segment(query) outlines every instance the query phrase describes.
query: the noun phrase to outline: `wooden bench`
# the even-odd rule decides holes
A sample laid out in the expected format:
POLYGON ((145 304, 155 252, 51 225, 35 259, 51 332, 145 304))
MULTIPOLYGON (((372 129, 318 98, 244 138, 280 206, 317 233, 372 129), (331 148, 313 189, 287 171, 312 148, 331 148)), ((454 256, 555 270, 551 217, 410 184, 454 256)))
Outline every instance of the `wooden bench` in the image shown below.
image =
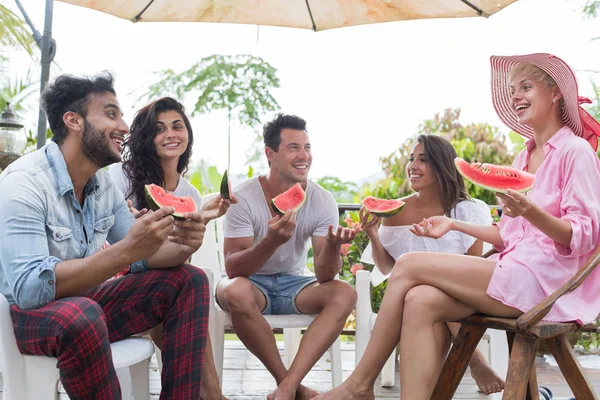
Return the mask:
MULTIPOLYGON (((461 328, 444 365, 431 398, 433 400, 451 400, 466 370, 470 359, 480 339, 488 328, 497 329, 506 331, 509 347, 510 359, 503 400, 539 399, 535 362, 536 355, 540 341, 544 339, 555 358, 561 371, 577 400, 599 400, 590 383, 586 378, 566 335, 572 332, 600 332, 600 328, 595 323, 583 326, 573 323, 557 323, 541 321, 557 300, 565 294, 571 292, 581 285, 597 266, 600 262, 600 247, 598 247, 588 261, 573 278, 535 307, 522 315, 517 319, 492 317, 479 314, 470 316, 460 321, 461 328)), ((494 253, 489 251, 484 257, 494 253)))

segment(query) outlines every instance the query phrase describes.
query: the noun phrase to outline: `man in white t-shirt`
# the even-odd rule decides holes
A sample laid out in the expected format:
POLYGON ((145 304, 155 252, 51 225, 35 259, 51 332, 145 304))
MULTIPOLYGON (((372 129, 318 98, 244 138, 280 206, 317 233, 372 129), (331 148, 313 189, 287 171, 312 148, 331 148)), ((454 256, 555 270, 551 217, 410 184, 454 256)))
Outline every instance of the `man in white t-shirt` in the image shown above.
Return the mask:
POLYGON ((232 205, 225 216, 224 247, 226 277, 222 279, 217 288, 217 298, 222 307, 231 313, 232 321, 236 333, 249 350, 259 358, 276 380, 278 388, 267 397, 273 400, 291 399, 308 399, 317 395, 315 391, 301 385, 301 381, 323 354, 334 342, 342 330, 345 322, 355 305, 357 297, 353 288, 345 282, 335 279, 342 265, 340 253, 341 245, 352 241, 357 233, 351 229, 339 227, 337 203, 331 194, 307 179, 312 160, 311 147, 304 120, 296 116, 279 114, 264 126, 265 153, 270 167, 269 174, 245 182, 234 190, 239 204, 232 205), (271 328, 261 314, 319 314, 304 334, 298 353, 288 371, 282 363, 271 328), (271 199, 289 189, 298 182, 306 192, 306 202, 296 213, 288 209, 283 217, 276 215, 270 207, 271 199), (311 243, 313 248, 315 276, 304 276, 307 254, 311 243))

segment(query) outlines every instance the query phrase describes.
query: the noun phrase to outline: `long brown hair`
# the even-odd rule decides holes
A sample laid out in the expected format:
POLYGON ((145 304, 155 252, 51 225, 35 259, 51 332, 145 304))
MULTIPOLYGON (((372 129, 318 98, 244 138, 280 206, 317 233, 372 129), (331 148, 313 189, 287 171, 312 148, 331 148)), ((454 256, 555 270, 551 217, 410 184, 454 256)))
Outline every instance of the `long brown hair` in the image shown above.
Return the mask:
POLYGON ((446 216, 451 217, 451 210, 455 208, 458 203, 464 200, 472 200, 466 189, 463 177, 461 176, 456 167, 454 161, 457 156, 455 149, 449 141, 439 136, 433 135, 420 135, 417 139, 418 143, 422 144, 424 148, 424 152, 430 167, 437 179, 439 185, 442 205, 446 216))
POLYGON ((170 97, 164 97, 145 106, 137 112, 131 125, 130 134, 124 146, 123 159, 123 170, 130 182, 130 188, 125 197, 132 200, 134 206, 139 209, 147 207, 144 190, 146 184, 164 185, 164 172, 158 156, 154 142, 157 132, 157 118, 159 113, 173 110, 180 114, 188 133, 188 145, 184 153, 180 156, 177 166, 177 173, 184 175, 187 171, 192 152, 193 140, 193 134, 191 125, 182 104, 170 97))

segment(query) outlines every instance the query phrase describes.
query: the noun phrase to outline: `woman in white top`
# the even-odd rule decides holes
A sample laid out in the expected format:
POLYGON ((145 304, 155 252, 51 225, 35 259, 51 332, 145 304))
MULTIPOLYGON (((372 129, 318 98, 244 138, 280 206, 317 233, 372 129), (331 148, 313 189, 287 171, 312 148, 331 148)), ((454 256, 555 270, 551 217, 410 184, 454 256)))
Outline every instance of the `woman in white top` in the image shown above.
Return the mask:
MULTIPOLYGON (((130 134, 124 146, 123 163, 113 165, 109 172, 115 184, 124 194, 137 218, 148 211, 144 190, 145 184, 157 184, 177 196, 192 196, 206 223, 225 214, 231 201, 222 199, 220 195, 202 205, 200 192, 184 178, 192 152, 193 140, 192 128, 183 106, 173 98, 164 97, 147 105, 137 112, 131 125, 130 134)), ((202 399, 224 399, 215 368, 209 338, 206 349, 205 363, 202 373, 202 399)), ((158 347, 162 348, 162 324, 151 330, 151 337, 158 347)))
MULTIPOLYGON (((489 207, 483 202, 470 198, 466 190, 463 179, 453 163, 457 153, 448 141, 438 136, 421 134, 412 150, 407 168, 407 174, 414 193, 402 199, 406 203, 402 212, 393 217, 382 219, 371 214, 363 208, 360 212, 362 228, 371 241, 363 253, 362 260, 376 266, 373 272, 375 281, 381 281, 390 274, 396 261, 402 254, 415 251, 441 252, 482 256, 482 241, 457 231, 451 231, 439 239, 417 236, 410 231, 414 224, 436 215, 445 215, 452 218, 476 224, 492 224, 489 207)), ((471 374, 481 391, 486 394, 500 392, 504 386, 504 382, 489 366, 481 351, 476 350, 470 361, 471 374)), ((460 327, 458 323, 439 322, 436 326, 436 346, 445 358, 451 342, 451 336, 456 337, 460 327)))

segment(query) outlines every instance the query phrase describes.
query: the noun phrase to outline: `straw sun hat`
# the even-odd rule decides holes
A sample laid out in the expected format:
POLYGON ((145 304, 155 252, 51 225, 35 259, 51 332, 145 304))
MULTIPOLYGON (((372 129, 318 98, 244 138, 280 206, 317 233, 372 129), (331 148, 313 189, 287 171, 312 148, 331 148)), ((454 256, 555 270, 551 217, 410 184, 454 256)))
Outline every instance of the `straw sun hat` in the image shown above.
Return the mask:
POLYGON ((600 124, 586 111, 579 105, 583 103, 592 103, 590 99, 578 96, 578 88, 575 74, 567 64, 559 58, 550 54, 539 53, 519 56, 492 56, 490 60, 491 66, 492 101, 499 118, 511 129, 527 138, 533 137, 533 129, 527 125, 523 125, 518 122, 517 116, 511 104, 511 90, 508 75, 512 67, 520 63, 530 64, 541 69, 551 76, 557 84, 563 96, 564 102, 564 107, 562 111, 562 121, 567 126, 577 135, 587 140, 595 151, 598 147, 598 137, 600 137, 600 124))

